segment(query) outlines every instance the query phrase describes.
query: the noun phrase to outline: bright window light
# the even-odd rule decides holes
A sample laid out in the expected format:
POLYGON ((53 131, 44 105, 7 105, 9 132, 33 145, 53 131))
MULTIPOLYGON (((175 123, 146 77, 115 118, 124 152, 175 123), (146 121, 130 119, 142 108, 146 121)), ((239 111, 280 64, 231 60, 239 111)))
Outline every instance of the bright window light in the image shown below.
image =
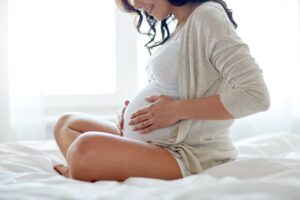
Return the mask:
POLYGON ((20 81, 30 80, 30 74, 35 73, 41 73, 42 92, 46 95, 67 95, 110 94, 114 93, 116 89, 115 38, 115 1, 82 0, 9 0, 8 4, 9 36, 9 64, 13 69, 19 71, 20 81))

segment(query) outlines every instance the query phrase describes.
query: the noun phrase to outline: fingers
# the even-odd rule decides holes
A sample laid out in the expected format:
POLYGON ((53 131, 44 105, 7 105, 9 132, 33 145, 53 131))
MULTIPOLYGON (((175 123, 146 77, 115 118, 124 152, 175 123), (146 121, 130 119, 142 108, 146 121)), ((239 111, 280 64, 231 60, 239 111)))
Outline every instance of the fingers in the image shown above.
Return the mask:
POLYGON ((154 119, 150 116, 146 114, 142 115, 141 115, 131 120, 128 124, 133 127, 132 129, 133 131, 137 131, 141 133, 146 133, 152 130, 154 130, 155 126, 154 125, 154 119))
POLYGON ((131 129, 134 131, 138 131, 148 127, 152 125, 153 124, 152 120, 147 120, 142 122, 141 122, 133 126, 135 128, 131 129))
POLYGON ((122 129, 122 124, 123 126, 122 122, 122 118, 120 112, 119 113, 118 111, 117 116, 115 120, 115 123, 118 129, 122 129))
POLYGON ((120 126, 120 129, 123 130, 124 118, 124 113, 129 103, 129 102, 127 99, 124 103, 125 105, 122 109, 122 110, 120 114, 120 118, 119 122, 120 126))
POLYGON ((117 129, 118 129, 118 133, 121 134, 122 133, 123 127, 118 123, 116 123, 117 129))
MULTIPOLYGON (((150 111, 148 110, 151 110, 153 106, 153 104, 149 104, 151 105, 147 107, 136 112, 131 115, 131 119, 132 119, 138 116, 146 113, 150 111)), ((152 103, 156 101, 160 98, 164 97, 164 95, 159 95, 161 96, 149 96, 145 98, 146 101, 151 102, 152 102, 152 103)))
POLYGON ((123 122, 116 121, 115 123, 117 128, 117 130, 120 136, 123 136, 123 122))
POLYGON ((160 98, 160 96, 149 96, 144 99, 149 102, 154 102, 160 98))
POLYGON ((148 127, 143 129, 139 131, 139 133, 144 134, 148 133, 154 130, 155 128, 155 126, 153 125, 152 125, 148 126, 148 127))
POLYGON ((136 112, 131 115, 130 119, 134 119, 140 115, 146 114, 148 111, 148 107, 143 109, 142 109, 136 112))
POLYGON ((142 115, 138 116, 130 120, 128 124, 130 125, 134 125, 147 120, 151 117, 145 114, 142 115))
POLYGON ((133 130, 139 132, 141 134, 146 134, 151 132, 155 130, 161 128, 158 126, 159 125, 151 122, 147 123, 151 125, 144 124, 146 123, 140 123, 142 124, 138 125, 136 130, 133 130))
POLYGON ((150 129, 151 130, 152 130, 153 122, 154 124, 153 118, 151 112, 149 112, 150 107, 149 107, 142 109, 136 112, 131 115, 131 118, 128 124, 133 127, 132 131, 137 131, 141 133, 148 133, 150 129))
POLYGON ((124 106, 117 112, 117 118, 115 122, 117 127, 120 130, 118 130, 121 135, 122 133, 124 121, 124 113, 126 109, 126 108, 130 102, 129 100, 125 100, 124 102, 124 106))
POLYGON ((125 105, 126 107, 129 103, 128 99, 127 101, 126 99, 124 103, 125 105))

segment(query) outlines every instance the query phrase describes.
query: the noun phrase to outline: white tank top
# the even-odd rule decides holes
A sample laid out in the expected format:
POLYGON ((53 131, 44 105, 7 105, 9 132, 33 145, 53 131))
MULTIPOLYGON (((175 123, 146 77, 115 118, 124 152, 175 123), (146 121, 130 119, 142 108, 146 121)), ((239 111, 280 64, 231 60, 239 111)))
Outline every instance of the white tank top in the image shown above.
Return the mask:
POLYGON ((147 63, 147 68, 146 68, 149 79, 149 82, 156 82, 162 87, 166 89, 174 90, 178 90, 178 87, 177 62, 179 46, 179 42, 175 41, 168 43, 163 46, 156 52, 150 58, 147 63))
POLYGON ((149 79, 149 84, 139 92, 137 94, 130 102, 125 111, 124 116, 124 128, 123 133, 125 138, 126 137, 144 141, 166 140, 171 137, 172 129, 175 127, 171 126, 164 128, 158 129, 146 134, 141 134, 137 132, 131 130, 134 128, 128 125, 131 114, 144 107, 150 104, 146 100, 145 102, 145 97, 153 95, 164 95, 169 96, 175 99, 179 99, 178 88, 177 69, 177 65, 179 49, 179 41, 173 41, 163 45, 161 48, 150 57, 147 63, 147 68, 146 68, 149 79))

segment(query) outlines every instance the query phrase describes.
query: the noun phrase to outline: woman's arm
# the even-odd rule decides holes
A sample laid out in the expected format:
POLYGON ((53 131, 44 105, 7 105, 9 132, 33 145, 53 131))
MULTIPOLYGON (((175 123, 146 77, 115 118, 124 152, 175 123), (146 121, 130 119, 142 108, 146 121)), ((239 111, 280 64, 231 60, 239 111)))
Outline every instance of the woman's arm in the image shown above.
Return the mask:
MULTIPOLYGON (((246 117, 255 113, 267 110, 270 105, 270 100, 269 93, 262 75, 262 71, 259 67, 250 53, 248 46, 238 37, 224 11, 220 8, 211 10, 202 11, 195 15, 190 24, 191 28, 188 33, 190 37, 194 37, 191 44, 199 44, 200 50, 196 51, 186 43, 184 49, 192 50, 186 53, 192 58, 187 61, 198 61, 199 55, 203 59, 208 59, 210 64, 204 65, 200 62, 195 62, 196 67, 212 67, 209 71, 216 70, 223 82, 224 88, 214 95, 195 99, 178 100, 176 101, 169 99, 164 96, 154 98, 151 105, 133 114, 131 125, 135 126, 137 130, 141 130, 145 133, 155 129, 165 127, 175 123, 179 120, 223 120, 246 117), (193 54, 196 52, 201 54, 193 54)), ((189 77, 204 78, 191 73, 186 75, 189 77)), ((199 88, 192 88, 191 91, 197 90, 202 86, 197 85, 199 88)), ((187 72, 193 72, 198 71, 192 68, 187 72)), ((189 87, 189 82, 184 85, 189 87)))
POLYGON ((227 111, 223 105, 218 95, 215 96, 207 97, 206 97, 198 99, 186 100, 179 100, 175 102, 178 111, 175 113, 178 113, 178 120, 192 119, 205 120, 225 120, 232 119, 235 117, 227 111))
POLYGON ((151 96, 145 99, 151 103, 151 105, 141 109, 136 112, 132 114, 131 119, 129 125, 133 126, 133 130, 142 133, 147 133, 159 128, 162 128, 174 124, 179 121, 182 120, 192 119, 197 120, 226 120, 234 118, 224 107, 218 95, 209 97, 204 97, 199 99, 185 100, 175 100, 166 96, 162 95, 160 96, 151 96))

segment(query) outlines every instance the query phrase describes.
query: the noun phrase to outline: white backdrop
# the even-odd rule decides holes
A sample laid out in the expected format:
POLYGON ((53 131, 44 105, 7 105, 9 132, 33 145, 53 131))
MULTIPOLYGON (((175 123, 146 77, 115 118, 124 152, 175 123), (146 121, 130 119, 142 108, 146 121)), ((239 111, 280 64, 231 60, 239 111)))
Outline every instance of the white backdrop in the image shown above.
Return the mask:
POLYGON ((300 133, 300 80, 299 76, 300 72, 300 33, 299 0, 254 0, 248 1, 232 0, 228 0, 229 7, 233 8, 234 17, 239 25, 237 31, 242 38, 249 46, 252 54, 260 66, 263 70, 265 79, 271 95, 271 107, 267 112, 254 115, 237 121, 232 130, 234 138, 238 138, 253 135, 285 131, 300 133))
POLYGON ((0 141, 2 141, 8 139, 9 135, 5 134, 5 133, 9 132, 9 128, 8 107, 8 80, 7 59, 7 11, 6 9, 7 5, 7 1, 1 0, 0 1, 0 53, 0 141))

